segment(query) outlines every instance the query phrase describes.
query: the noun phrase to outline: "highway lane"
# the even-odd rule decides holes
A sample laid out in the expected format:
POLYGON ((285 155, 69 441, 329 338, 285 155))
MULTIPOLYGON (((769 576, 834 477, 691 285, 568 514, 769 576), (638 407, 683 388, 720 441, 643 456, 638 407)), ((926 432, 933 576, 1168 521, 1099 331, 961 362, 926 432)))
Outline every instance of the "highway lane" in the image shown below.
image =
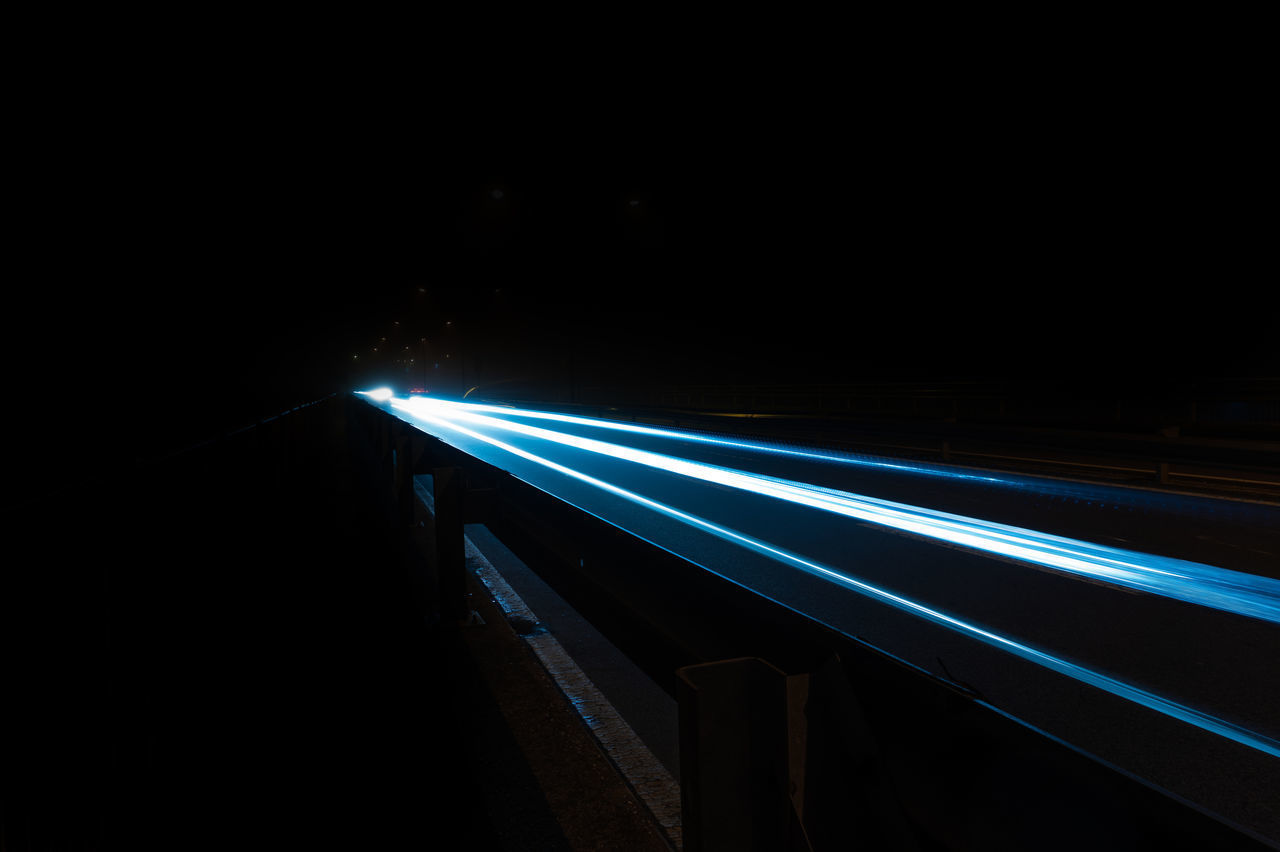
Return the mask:
POLYGON ((693 441, 670 430, 641 429, 501 408, 391 399, 375 403, 491 464, 704 567, 929 671, 944 673, 973 686, 994 706, 1239 822, 1274 834, 1280 818, 1268 792, 1279 789, 1280 687, 1273 660, 1280 649, 1275 572, 1276 507, 1194 499, 1108 487, 900 463, 743 442, 693 441), (1178 578, 1179 598, 1023 559, 1056 548, 1112 558, 1097 546, 1119 544, 1154 578, 1194 556, 1199 569, 1178 578), (1020 520, 1020 529, 1064 538, 1025 539, 1015 552, 981 549, 991 538, 949 539, 935 535, 939 528, 999 537, 1020 520))

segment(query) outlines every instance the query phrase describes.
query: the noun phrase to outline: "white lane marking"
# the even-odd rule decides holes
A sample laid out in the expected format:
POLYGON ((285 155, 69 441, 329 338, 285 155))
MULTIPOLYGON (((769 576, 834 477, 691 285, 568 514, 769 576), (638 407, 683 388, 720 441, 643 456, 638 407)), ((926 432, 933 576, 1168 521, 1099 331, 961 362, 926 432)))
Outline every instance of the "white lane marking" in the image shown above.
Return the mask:
POLYGON ((471 540, 464 536, 465 551, 469 566, 485 586, 507 618, 530 627, 516 631, 531 649, 587 726, 604 752, 649 812, 673 847, 678 850, 682 848, 682 832, 680 790, 678 782, 657 759, 625 720, 471 540))

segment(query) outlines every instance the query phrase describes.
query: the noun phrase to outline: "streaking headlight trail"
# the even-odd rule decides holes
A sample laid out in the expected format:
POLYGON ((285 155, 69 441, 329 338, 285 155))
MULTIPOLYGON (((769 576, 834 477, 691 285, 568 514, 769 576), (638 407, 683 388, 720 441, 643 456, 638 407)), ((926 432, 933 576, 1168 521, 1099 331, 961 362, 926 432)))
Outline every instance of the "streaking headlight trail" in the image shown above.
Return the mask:
MULTIPOLYGON (((573 468, 502 439, 495 432, 528 437, 802 505, 1010 559, 1033 563, 1062 572, 1280 624, 1280 581, 1190 562, 1115 548, 923 508, 717 466, 502 419, 502 414, 528 416, 529 412, 419 397, 408 400, 390 399, 390 406, 422 423, 475 440, 564 475, 848 589, 1127 700, 1279 758, 1280 742, 981 626, 767 542, 573 468)), ((579 425, 599 425, 607 421, 587 421, 579 425)))
MULTIPOLYGON (((1178 559, 1116 548, 993 522, 712 465, 502 419, 482 410, 502 412, 497 406, 467 406, 436 399, 416 398, 392 405, 414 416, 440 418, 523 435, 685 476, 787 501, 994 555, 1030 563, 1057 571, 1280 624, 1280 581, 1178 559)), ((573 418, 583 425, 598 425, 601 421, 573 418)))
MULTIPOLYGON (((815 450, 721 437, 609 420, 481 403, 449 402, 436 398, 434 402, 451 405, 455 410, 483 414, 493 414, 499 417, 510 416, 575 425, 728 448, 735 448, 824 462, 938 475, 939 471, 928 466, 884 459, 854 458, 826 453, 815 450)), ((998 481, 993 477, 947 470, 945 475, 950 478, 986 481, 998 481)))

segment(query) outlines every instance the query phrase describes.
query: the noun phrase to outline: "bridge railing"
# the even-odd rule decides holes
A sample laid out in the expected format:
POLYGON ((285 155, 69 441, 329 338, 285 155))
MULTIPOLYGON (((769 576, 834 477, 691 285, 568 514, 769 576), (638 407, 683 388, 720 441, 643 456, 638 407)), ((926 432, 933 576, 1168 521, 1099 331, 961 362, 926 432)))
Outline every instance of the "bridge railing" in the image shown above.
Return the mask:
POLYGON ((464 523, 482 523, 679 702, 684 849, 815 850, 858 848, 885 850, 1107 849, 1240 850, 1269 848, 1267 841, 999 711, 968 686, 919 669, 858 638, 836 632, 624 532, 426 434, 380 409, 352 399, 349 430, 372 444, 403 524, 414 519, 415 477, 431 474, 434 494, 422 603, 429 617, 466 619, 466 569, 462 545, 464 523))

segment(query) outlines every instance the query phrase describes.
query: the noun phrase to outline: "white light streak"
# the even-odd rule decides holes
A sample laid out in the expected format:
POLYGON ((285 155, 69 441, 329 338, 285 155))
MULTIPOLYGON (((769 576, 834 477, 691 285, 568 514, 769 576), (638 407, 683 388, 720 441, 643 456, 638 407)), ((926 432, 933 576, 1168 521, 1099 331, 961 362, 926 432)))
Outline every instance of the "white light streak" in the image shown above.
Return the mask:
MULTIPOLYGON (((1011 638, 745 534, 593 476, 500 439, 465 424, 494 427, 596 452, 604 451, 603 443, 519 424, 508 423, 473 412, 462 412, 456 404, 435 400, 392 400, 392 407, 434 427, 464 435, 697 528, 921 618, 1124 699, 1276 757, 1280 757, 1280 743, 1263 735, 1011 638)), ((812 497, 815 507, 826 508, 817 493, 828 495, 835 506, 850 495, 666 457, 629 448, 620 448, 616 457, 647 464, 666 459, 660 466, 685 475, 705 474, 706 480, 728 484, 741 482, 737 475, 776 484, 780 489, 775 496, 812 497)), ((1068 560, 1070 547, 1084 543, 1049 536, 1045 541, 1009 545, 1026 556, 1057 552, 1068 560)), ((885 519, 908 507, 883 501, 870 501, 870 508, 861 509, 872 522, 885 523, 877 513, 883 508, 885 519)), ((929 510, 924 511, 924 519, 902 518, 903 528, 919 527, 922 535, 933 535, 929 510)), ((986 544, 985 522, 974 522, 978 528, 970 534, 976 546, 986 544)), ((993 526, 992 539, 1009 536, 1000 525, 993 526)), ((762 487, 757 493, 770 493, 762 487)))
POLYGON ((1120 586, 1280 624, 1280 581, 1179 559, 1117 548, 931 509, 703 463, 502 419, 479 411, 505 412, 497 406, 470 406, 437 399, 417 399, 394 407, 418 416, 430 415, 510 432, 692 478, 798 504, 966 548, 1120 586))

